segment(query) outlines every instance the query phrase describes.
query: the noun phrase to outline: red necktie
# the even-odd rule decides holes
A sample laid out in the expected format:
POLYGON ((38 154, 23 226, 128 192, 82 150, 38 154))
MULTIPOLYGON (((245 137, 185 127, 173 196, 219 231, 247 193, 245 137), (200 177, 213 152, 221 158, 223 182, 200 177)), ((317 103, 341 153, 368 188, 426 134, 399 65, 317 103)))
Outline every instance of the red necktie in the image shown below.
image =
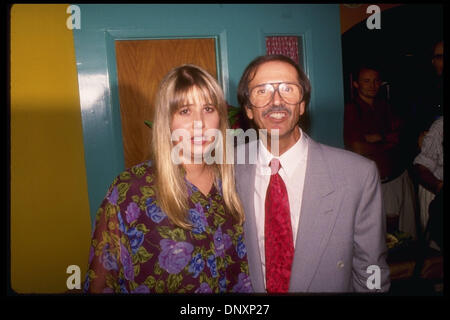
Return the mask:
POLYGON ((280 165, 279 160, 274 158, 270 163, 272 173, 266 194, 265 203, 265 251, 266 273, 266 288, 269 293, 279 293, 288 292, 294 251, 289 202, 286 186, 284 182, 278 173, 280 165))

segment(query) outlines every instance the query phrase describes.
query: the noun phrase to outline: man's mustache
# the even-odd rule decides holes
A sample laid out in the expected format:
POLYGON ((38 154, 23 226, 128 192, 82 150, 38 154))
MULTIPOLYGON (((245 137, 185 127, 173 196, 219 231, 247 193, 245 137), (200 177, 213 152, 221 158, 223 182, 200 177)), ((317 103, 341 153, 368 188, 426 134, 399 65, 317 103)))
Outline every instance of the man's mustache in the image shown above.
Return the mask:
POLYGON ((292 115, 292 111, 285 106, 284 104, 279 104, 281 105, 273 105, 263 112, 262 115, 264 117, 269 114, 273 112, 285 112, 290 116, 292 115))

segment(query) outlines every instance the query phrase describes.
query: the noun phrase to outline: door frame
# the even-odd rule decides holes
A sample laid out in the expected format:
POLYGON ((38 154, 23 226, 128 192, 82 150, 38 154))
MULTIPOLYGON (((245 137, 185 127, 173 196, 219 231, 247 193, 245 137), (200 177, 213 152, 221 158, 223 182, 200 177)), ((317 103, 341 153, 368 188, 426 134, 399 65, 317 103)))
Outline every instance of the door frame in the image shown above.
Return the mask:
POLYGON ((107 64, 107 68, 110 91, 110 104, 112 119, 112 130, 116 140, 121 142, 116 144, 118 149, 113 153, 120 156, 121 168, 116 169, 120 171, 125 169, 125 164, 123 148, 122 131, 120 109, 120 103, 118 85, 117 63, 116 58, 115 41, 120 40, 156 40, 187 39, 213 38, 215 43, 216 68, 218 81, 224 91, 224 95, 228 102, 228 87, 229 83, 228 72, 227 47, 226 42, 226 31, 214 34, 210 33, 201 34, 195 33, 179 35, 168 34, 155 36, 151 34, 151 30, 107 30, 105 34, 107 64))
MULTIPOLYGON (((81 99, 83 135, 85 148, 85 159, 91 220, 93 225, 96 211, 105 195, 108 187, 116 176, 125 169, 119 95, 115 44, 115 40, 150 40, 211 38, 215 39, 215 48, 217 75, 218 81, 224 92, 225 97, 229 102, 229 84, 227 30, 208 28, 208 31, 190 30, 186 28, 176 34, 160 32, 156 34, 154 29, 106 29, 100 31, 103 35, 106 60, 106 78, 103 83, 103 94, 101 98, 96 100, 94 105, 88 103, 81 99)), ((91 88, 84 82, 90 77, 79 70, 84 67, 77 63, 80 83, 79 88, 80 97, 92 95, 91 88)))
POLYGON ((117 142, 119 140, 122 142, 116 146, 120 149, 113 153, 121 156, 121 168, 116 168, 120 171, 126 169, 125 166, 123 147, 122 132, 118 84, 117 63, 116 58, 115 41, 120 40, 157 40, 186 39, 213 38, 215 43, 216 68, 218 81, 224 91, 224 95, 228 102, 228 88, 229 84, 228 71, 227 48, 226 41, 226 31, 214 34, 209 33, 201 34, 196 33, 179 35, 175 35, 169 34, 156 36, 152 35, 150 30, 107 30, 105 34, 108 76, 110 91, 110 104, 112 119, 112 130, 117 142))

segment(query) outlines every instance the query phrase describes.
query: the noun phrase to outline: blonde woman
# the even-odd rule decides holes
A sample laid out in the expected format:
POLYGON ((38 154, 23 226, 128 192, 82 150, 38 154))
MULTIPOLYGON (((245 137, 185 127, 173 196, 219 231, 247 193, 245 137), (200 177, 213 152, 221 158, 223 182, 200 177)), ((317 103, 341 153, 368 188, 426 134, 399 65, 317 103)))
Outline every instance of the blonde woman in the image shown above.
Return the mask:
POLYGON ((183 65, 170 71, 161 82, 156 98, 153 131, 153 159, 124 171, 112 183, 97 213, 89 260, 89 267, 84 287, 85 292, 100 293, 195 293, 252 292, 252 287, 248 275, 248 265, 242 225, 244 218, 242 206, 235 190, 233 164, 226 164, 226 144, 210 133, 218 132, 226 138, 227 120, 227 106, 221 89, 214 78, 204 70, 194 65, 183 65), (219 157, 219 161, 209 162, 205 160, 207 154, 219 157), (183 135, 175 135, 175 131, 183 135))

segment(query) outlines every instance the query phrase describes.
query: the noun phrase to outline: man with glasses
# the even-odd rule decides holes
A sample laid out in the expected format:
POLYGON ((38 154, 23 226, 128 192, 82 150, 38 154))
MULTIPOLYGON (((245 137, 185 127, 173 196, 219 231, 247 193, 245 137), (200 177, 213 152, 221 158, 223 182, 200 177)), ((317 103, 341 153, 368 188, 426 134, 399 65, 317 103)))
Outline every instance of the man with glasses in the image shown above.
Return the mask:
POLYGON ((258 150, 256 163, 236 164, 236 183, 246 216, 244 227, 250 277, 255 292, 281 293, 290 292, 371 292, 388 291, 390 284, 388 267, 386 263, 385 222, 379 178, 375 163, 351 152, 327 146, 316 142, 304 133, 298 124, 309 102, 311 90, 309 80, 295 62, 282 55, 259 56, 250 63, 244 72, 238 87, 238 99, 241 106, 257 128, 267 130, 267 138, 254 141, 243 147, 247 150, 258 150), (271 149, 273 139, 278 139, 278 153, 272 154, 271 149), (256 143, 258 148, 251 148, 251 143, 256 143))

